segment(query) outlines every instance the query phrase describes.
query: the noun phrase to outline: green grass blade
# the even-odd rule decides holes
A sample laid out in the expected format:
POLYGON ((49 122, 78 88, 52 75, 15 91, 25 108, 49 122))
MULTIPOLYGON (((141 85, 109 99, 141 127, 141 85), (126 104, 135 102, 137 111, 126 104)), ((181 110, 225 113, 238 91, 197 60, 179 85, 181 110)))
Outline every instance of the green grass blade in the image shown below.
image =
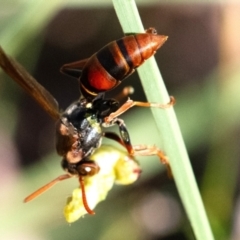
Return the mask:
MULTIPOLYGON (((195 235, 198 240, 210 240, 214 239, 209 224, 199 191, 196 182, 190 163, 189 159, 177 120, 173 108, 165 110, 151 109, 160 133, 160 136, 163 141, 165 151, 170 160, 172 170, 177 187, 184 206, 193 229, 195 235)), ((153 57, 145 62, 138 70, 147 98, 149 102, 156 102, 165 103, 169 102, 169 97, 162 78, 154 58, 153 57)), ((141 22, 134 0, 113 0, 114 7, 120 22, 125 33, 132 32, 143 32, 144 29, 141 22)))

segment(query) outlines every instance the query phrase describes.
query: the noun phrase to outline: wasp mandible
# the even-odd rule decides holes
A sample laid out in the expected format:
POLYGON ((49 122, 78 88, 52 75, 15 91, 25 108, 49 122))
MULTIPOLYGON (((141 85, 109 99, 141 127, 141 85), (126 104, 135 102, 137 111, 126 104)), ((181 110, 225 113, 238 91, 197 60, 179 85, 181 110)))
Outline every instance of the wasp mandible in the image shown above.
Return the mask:
POLYGON ((38 196, 60 181, 73 177, 78 177, 82 192, 83 203, 86 210, 90 215, 95 213, 89 208, 84 191, 84 176, 93 176, 99 172, 99 167, 95 161, 91 160, 91 155, 101 146, 102 138, 106 137, 118 142, 126 148, 130 156, 157 155, 163 163, 169 166, 168 160, 164 153, 155 146, 139 145, 132 145, 129 134, 123 120, 117 117, 133 106, 148 107, 167 108, 173 105, 175 101, 173 97, 170 97, 170 102, 166 104, 162 104, 143 102, 136 102, 129 99, 121 107, 116 99, 109 99, 105 98, 105 93, 111 90, 120 84, 122 80, 128 77, 138 67, 154 54, 163 44, 167 40, 167 36, 157 35, 156 29, 150 28, 144 33, 130 34, 118 40, 111 42, 87 59, 63 65, 60 71, 78 79, 80 88, 81 95, 80 99, 72 104, 61 114, 59 110, 58 103, 50 93, 43 87, 17 62, 6 55, 2 49, 0 49, 0 65, 4 71, 33 97, 39 104, 52 118, 56 120, 56 145, 57 153, 63 158, 61 164, 63 168, 67 173, 58 177, 33 193, 23 200, 27 202, 38 196), (119 125, 120 136, 115 133, 103 131, 103 127, 108 127, 114 125, 119 125))

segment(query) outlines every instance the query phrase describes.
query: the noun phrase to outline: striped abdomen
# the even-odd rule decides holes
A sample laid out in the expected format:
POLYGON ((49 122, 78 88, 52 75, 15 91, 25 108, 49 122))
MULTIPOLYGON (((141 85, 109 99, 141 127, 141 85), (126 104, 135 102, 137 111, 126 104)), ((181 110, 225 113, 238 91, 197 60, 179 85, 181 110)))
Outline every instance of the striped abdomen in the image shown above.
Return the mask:
POLYGON ((154 54, 158 48, 160 48, 167 38, 167 36, 157 35, 151 31, 149 34, 149 32, 141 34, 130 35, 122 38, 118 40, 112 42, 108 44, 96 53, 89 58, 84 67, 80 78, 80 87, 82 94, 86 97, 95 97, 98 93, 110 90, 120 84, 122 80, 130 75, 134 70, 136 68, 142 64, 143 62, 154 54))

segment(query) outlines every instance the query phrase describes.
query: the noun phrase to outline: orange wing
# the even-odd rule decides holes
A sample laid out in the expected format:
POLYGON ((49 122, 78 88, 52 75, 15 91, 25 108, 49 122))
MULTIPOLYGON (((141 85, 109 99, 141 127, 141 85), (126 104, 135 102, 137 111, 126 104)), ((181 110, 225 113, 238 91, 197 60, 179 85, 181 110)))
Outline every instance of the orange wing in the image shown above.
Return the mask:
POLYGON ((57 120, 60 116, 58 104, 54 97, 28 73, 26 69, 17 62, 17 61, 6 55, 2 48, 0 46, 0 66, 5 72, 8 75, 24 89, 30 96, 34 98, 37 102, 53 119, 57 120))

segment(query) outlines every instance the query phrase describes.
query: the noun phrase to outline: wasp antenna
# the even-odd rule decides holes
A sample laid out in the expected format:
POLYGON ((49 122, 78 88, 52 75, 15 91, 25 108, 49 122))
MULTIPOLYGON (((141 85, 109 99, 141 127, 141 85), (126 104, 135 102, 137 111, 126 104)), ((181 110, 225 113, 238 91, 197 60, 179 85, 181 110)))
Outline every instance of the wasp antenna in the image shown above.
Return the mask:
POLYGON ((79 180, 82 193, 82 199, 84 207, 88 214, 94 215, 95 213, 93 210, 92 211, 88 205, 86 195, 84 183, 83 177, 81 176, 80 175, 79 180))
POLYGON ((45 185, 34 192, 24 199, 24 201, 25 203, 30 201, 37 197, 49 189, 54 185, 59 182, 66 179, 71 178, 71 175, 67 174, 63 174, 65 175, 61 175, 55 179, 45 185))

